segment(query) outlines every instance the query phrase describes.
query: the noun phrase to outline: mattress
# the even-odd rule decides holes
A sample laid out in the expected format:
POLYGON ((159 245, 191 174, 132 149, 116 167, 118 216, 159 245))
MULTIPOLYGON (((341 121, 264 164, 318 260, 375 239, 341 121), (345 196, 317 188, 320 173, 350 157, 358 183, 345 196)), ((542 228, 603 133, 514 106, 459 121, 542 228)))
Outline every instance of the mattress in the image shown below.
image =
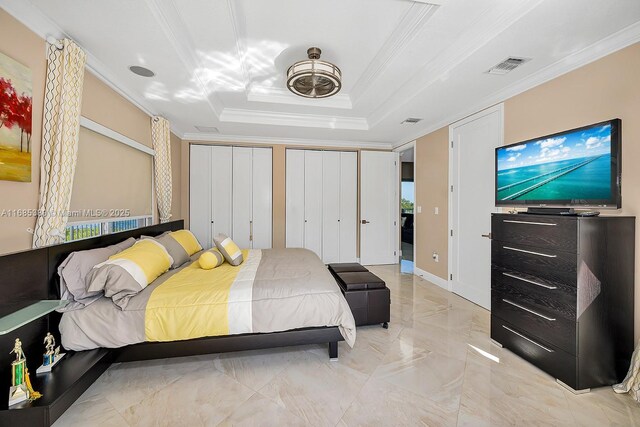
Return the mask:
POLYGON ((204 270, 198 267, 197 254, 183 267, 165 273, 138 294, 131 298, 125 308, 121 309, 108 298, 102 297, 84 308, 64 313, 60 323, 62 345, 67 349, 79 351, 102 347, 115 348, 137 343, 157 341, 174 341, 221 335, 276 332, 308 327, 337 326, 348 344, 353 346, 356 334, 355 323, 347 302, 334 279, 317 255, 305 249, 270 249, 243 251, 246 260, 237 268, 226 263, 212 270, 204 270))

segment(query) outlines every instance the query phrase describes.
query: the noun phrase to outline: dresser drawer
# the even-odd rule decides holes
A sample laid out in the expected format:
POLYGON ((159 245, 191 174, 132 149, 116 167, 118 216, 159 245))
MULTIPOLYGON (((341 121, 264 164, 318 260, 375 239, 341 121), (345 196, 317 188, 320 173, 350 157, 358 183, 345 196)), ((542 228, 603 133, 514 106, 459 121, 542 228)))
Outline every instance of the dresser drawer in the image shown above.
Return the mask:
POLYGON ((576 371, 577 361, 576 357, 546 342, 530 336, 530 335, 516 326, 509 323, 497 317, 492 315, 491 320, 491 338, 516 354, 535 365, 557 379, 574 388, 577 388, 577 373, 576 371))
POLYGON ((494 267, 492 271, 492 292, 501 296, 534 308, 540 308, 568 320, 576 321, 577 302, 576 287, 543 279, 520 272, 494 267))
POLYGON ((531 217, 524 215, 492 215, 492 239, 507 243, 511 243, 561 251, 577 253, 577 235, 578 221, 575 219, 552 217, 531 217))
POLYGON ((554 345, 566 351, 571 354, 576 354, 576 331, 577 323, 559 316, 551 311, 532 306, 522 301, 518 301, 506 294, 492 293, 492 314, 516 326, 521 330, 526 331, 528 335, 538 338, 554 345))
POLYGON ((576 287, 576 272, 577 254, 565 252, 550 248, 540 248, 512 243, 508 243, 492 240, 492 263, 493 267, 503 268, 514 271, 520 272, 546 280, 562 283, 576 287))

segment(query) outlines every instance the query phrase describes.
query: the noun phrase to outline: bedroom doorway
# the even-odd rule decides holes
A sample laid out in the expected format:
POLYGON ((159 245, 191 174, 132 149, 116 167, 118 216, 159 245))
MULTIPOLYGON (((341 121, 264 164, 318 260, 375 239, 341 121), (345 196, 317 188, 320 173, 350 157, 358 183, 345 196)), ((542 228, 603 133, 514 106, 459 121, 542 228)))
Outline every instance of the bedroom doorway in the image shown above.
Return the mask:
POLYGON ((410 274, 414 273, 415 245, 414 241, 415 235, 414 227, 415 209, 415 142, 412 142, 402 147, 399 152, 400 164, 400 233, 401 263, 401 272, 410 274))

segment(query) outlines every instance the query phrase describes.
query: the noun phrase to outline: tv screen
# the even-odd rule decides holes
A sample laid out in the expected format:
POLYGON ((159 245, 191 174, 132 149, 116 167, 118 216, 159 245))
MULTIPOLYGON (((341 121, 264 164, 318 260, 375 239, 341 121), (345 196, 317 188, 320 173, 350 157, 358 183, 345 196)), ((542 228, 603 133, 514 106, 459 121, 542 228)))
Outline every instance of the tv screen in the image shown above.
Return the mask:
POLYGON ((496 206, 567 206, 620 207, 621 139, 621 120, 616 119, 599 123, 505 146, 496 148, 496 206))

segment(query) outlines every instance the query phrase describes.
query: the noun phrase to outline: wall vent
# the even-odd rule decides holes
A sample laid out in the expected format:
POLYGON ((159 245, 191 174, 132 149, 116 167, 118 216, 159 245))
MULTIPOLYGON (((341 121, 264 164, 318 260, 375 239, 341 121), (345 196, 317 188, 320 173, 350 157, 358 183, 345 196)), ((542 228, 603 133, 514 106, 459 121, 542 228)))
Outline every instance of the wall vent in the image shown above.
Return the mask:
POLYGON ((199 132, 206 133, 217 133, 219 132, 218 128, 209 126, 194 126, 199 132))
POLYGON ((488 70, 485 72, 489 74, 500 75, 504 75, 512 71, 516 68, 531 60, 531 58, 515 57, 509 57, 488 70))
POLYGON ((400 123, 403 124, 415 124, 422 120, 423 119, 417 118, 407 118, 400 123))

